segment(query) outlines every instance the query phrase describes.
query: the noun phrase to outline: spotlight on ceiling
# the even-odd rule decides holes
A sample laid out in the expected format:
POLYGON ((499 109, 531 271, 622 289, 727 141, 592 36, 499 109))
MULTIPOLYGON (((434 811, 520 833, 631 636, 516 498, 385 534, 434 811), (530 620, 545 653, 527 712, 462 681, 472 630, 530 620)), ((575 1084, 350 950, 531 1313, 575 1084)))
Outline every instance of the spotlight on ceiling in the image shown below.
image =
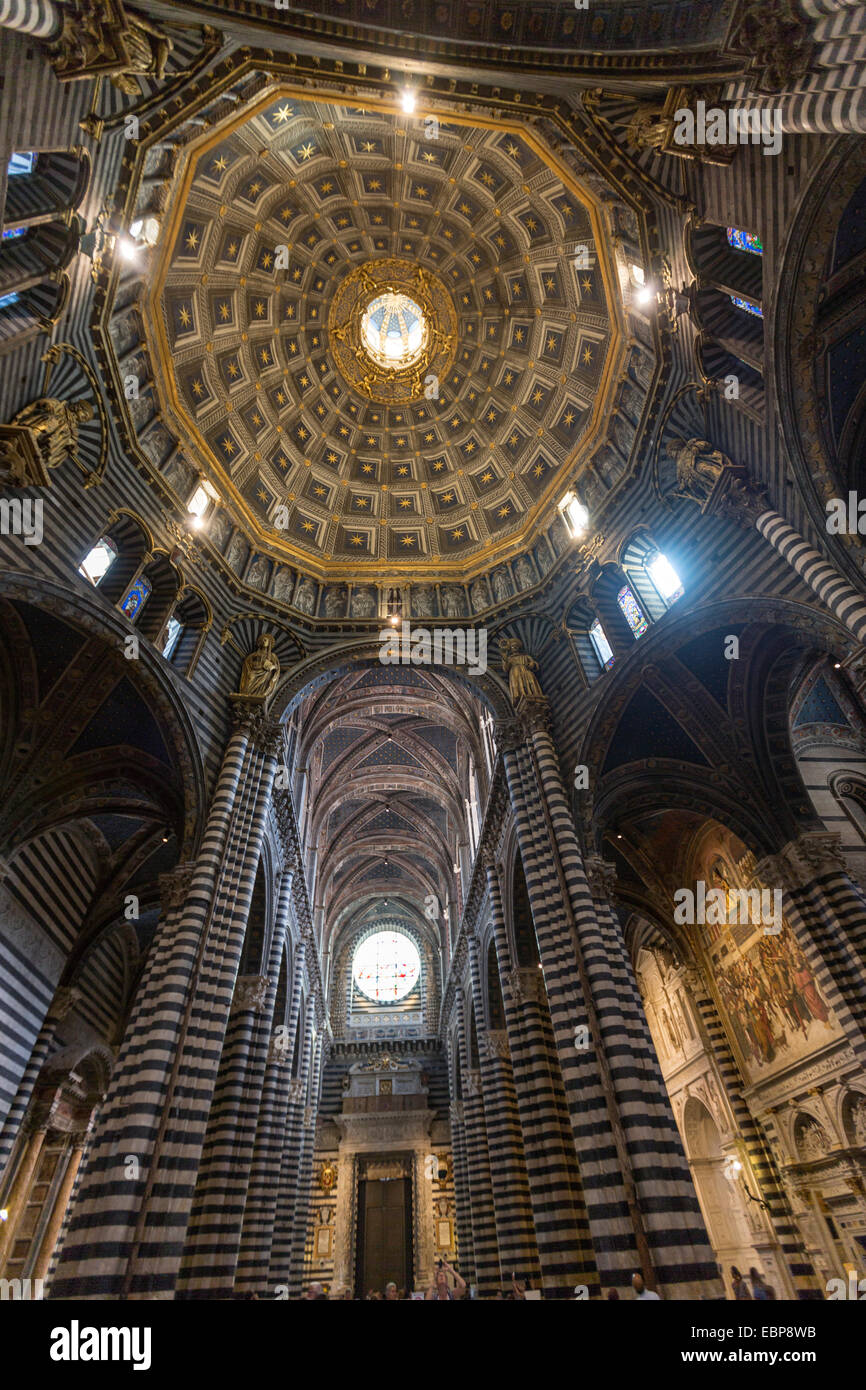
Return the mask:
POLYGON ((636 290, 635 297, 635 303, 642 305, 647 305, 654 297, 654 291, 651 284, 646 284, 641 286, 636 290))
POLYGON ((401 103, 402 109, 405 113, 410 114, 414 113, 416 106, 416 93, 412 88, 408 87, 403 89, 401 96, 401 103))
POLYGON ((580 538, 585 532, 589 522, 589 514, 586 508, 579 500, 573 492, 568 491, 558 505, 560 511, 573 538, 580 538))

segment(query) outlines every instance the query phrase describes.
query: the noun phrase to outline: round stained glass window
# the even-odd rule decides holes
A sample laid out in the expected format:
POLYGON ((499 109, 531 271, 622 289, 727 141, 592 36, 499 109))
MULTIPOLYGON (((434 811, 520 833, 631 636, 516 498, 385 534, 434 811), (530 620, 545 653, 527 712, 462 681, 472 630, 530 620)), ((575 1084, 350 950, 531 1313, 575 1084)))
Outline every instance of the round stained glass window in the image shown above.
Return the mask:
POLYGON ((415 985, 420 975, 420 959, 416 946, 406 935, 392 931, 381 931, 365 939, 356 950, 353 963, 353 977, 356 986, 365 997, 378 1003, 396 1002, 407 995, 415 985))
POLYGON ((427 341, 427 321, 421 308, 408 295, 389 291, 376 297, 365 310, 361 322, 361 329, 364 343, 373 360, 385 367, 404 368, 411 365, 421 354, 427 341))

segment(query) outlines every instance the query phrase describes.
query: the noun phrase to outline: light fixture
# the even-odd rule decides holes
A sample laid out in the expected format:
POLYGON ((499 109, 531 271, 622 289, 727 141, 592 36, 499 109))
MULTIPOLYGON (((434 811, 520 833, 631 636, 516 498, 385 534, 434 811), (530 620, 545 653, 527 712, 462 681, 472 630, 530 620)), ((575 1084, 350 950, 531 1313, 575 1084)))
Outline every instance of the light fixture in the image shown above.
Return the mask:
POLYGON ((635 303, 645 305, 650 303, 654 296, 655 292, 651 284, 645 284, 637 288, 635 295, 635 303))
POLYGON ((589 522, 589 514, 586 508, 579 500, 573 491, 568 491, 558 505, 560 511, 573 538, 580 538, 585 532, 589 522))
POLYGON ((0 1221, 4 1222, 8 1220, 8 1209, 4 1208, 0 1210, 0 1221))
POLYGON ((128 262, 133 262, 137 259, 138 248, 130 236, 123 234, 116 238, 115 248, 120 258, 128 262))
POLYGON ((158 218, 151 214, 133 221, 130 225, 129 231, 132 238, 139 243, 148 247, 154 246, 158 240, 160 229, 160 223, 158 218))
POLYGON ((416 93, 412 88, 407 87, 403 89, 401 96, 401 102, 402 110, 407 114, 412 114, 416 108, 416 93))
POLYGON ((399 625, 400 621, 400 617, 396 614, 392 614, 388 620, 391 625, 395 627, 399 625))

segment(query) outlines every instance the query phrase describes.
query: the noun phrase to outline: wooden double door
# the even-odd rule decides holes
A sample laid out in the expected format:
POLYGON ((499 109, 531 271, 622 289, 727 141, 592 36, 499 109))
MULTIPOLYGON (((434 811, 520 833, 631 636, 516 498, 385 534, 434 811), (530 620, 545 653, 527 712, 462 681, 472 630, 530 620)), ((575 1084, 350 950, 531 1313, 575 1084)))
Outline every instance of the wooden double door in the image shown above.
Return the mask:
POLYGON ((371 1289, 383 1292, 387 1283, 394 1282, 399 1290, 412 1284, 413 1274, 411 1177, 369 1178, 361 1176, 359 1180, 355 1294, 364 1297, 371 1289))

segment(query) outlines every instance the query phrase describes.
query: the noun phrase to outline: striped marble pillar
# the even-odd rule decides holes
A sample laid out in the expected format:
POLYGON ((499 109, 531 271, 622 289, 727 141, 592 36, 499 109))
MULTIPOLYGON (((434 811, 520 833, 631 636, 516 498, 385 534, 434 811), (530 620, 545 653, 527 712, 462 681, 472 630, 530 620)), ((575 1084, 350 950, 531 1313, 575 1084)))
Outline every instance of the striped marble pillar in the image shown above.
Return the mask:
POLYGON ((310 1220, 311 1192, 318 1108, 324 1059, 324 1036, 320 1033, 313 1038, 311 1067, 305 1107, 303 1108, 296 1191, 290 1259, 289 1291, 292 1298, 300 1297, 304 1281, 310 1220))
MULTIPOLYGON (((237 1291, 267 1293, 271 1239, 276 1205, 294 1039, 301 999, 305 943, 301 940, 295 947, 292 971, 292 982, 287 1024, 271 1017, 254 1149, 250 1170, 235 1283, 237 1291)), ((282 876, 269 970, 274 979, 279 977, 280 957, 288 925, 293 871, 288 869, 282 876)))
POLYGON ((80 997, 78 990, 67 985, 57 989, 19 1084, 11 1106, 0 1131, 0 1199, 4 1196, 5 1169, 32 1097, 35 1085, 54 1042, 58 1024, 71 1012, 80 997))
POLYGON ((616 877, 615 867, 596 857, 587 858, 584 865, 599 925, 596 961, 588 964, 597 998, 606 1000, 598 1015, 606 1041, 611 1077, 645 1227, 659 1284, 675 1287, 679 1297, 706 1297, 705 1281, 712 1279, 718 1268, 712 1253, 702 1262, 708 1267, 697 1272, 697 1288, 692 1292, 686 1272, 698 1262, 698 1252, 709 1245, 701 1209, 618 918, 611 905, 616 877))
POLYGON ((834 565, 823 556, 769 504, 763 490, 748 483, 742 470, 728 463, 708 496, 699 499, 706 514, 725 516, 748 529, 754 527, 759 533, 813 591, 821 602, 852 634, 858 643, 866 643, 866 593, 861 593, 842 577, 834 565))
POLYGON ((177 1285, 176 1298, 227 1298, 233 1290, 246 1195, 267 1046, 266 1033, 261 1024, 272 1012, 276 981, 268 975, 244 975, 237 978, 196 1184, 185 1248, 177 1285))
POLYGON ((821 993, 835 1013, 860 1064, 866 1066, 866 904, 861 889, 849 877, 838 832, 807 832, 785 846, 779 855, 765 857, 756 867, 763 886, 782 890, 782 910, 817 981, 821 993))
POLYGON ((528 1182, 507 1033, 486 1029, 483 990, 477 937, 469 934, 468 943, 472 996, 479 1042, 479 1065, 500 1266, 501 1282, 507 1286, 513 1274, 537 1287, 540 1276, 528 1182))
POLYGON ((281 733, 267 718, 238 707, 239 723, 228 742, 199 853, 183 905, 170 907, 157 929, 83 1174, 49 1293, 53 1298, 171 1298, 174 1291, 241 952, 281 733))
MULTIPOLYGON (((678 1133, 648 1034, 641 1057, 634 1052, 641 1033, 642 1009, 635 1009, 636 986, 623 949, 617 960, 611 913, 600 917, 588 883, 550 732, 545 705, 527 711, 532 759, 563 888, 564 922, 573 953, 572 986, 579 998, 582 1017, 572 1017, 567 1054, 581 1059, 574 1071, 585 1073, 585 1062, 600 1081, 604 1096, 605 1124, 625 1187, 637 1251, 654 1272, 655 1282, 676 1296, 695 1298, 719 1296, 722 1286, 678 1133), (652 1103, 652 1119, 648 1124, 646 1112, 652 1103), (577 1022, 587 1031, 575 1032, 577 1022)), ((577 1145, 583 1174, 585 1157, 577 1145)), ((563 1069, 568 1091, 567 1064, 563 1069)))
POLYGON ((308 1001, 306 1018, 301 1039, 301 1051, 296 1075, 289 1080, 285 1124, 282 1135, 279 1178, 273 1225, 269 1266, 269 1284, 289 1296, 295 1212, 298 1194, 298 1181, 304 1134, 304 1115, 313 1057, 313 1042, 312 1038, 313 1004, 308 1001))
POLYGON ((819 1297, 813 1266, 805 1250, 771 1149, 760 1125, 752 1115, 742 1095, 745 1082, 733 1054, 716 1005, 699 970, 692 965, 685 970, 684 983, 694 1005, 702 1040, 708 1052, 715 1060, 725 1088, 725 1094, 734 1116, 742 1148, 740 1157, 746 1168, 746 1187, 751 1192, 750 1178, 756 1186, 752 1196, 764 1206, 770 1237, 768 1252, 775 1263, 781 1262, 794 1296, 805 1299, 819 1297))
MULTIPOLYGON (((471 1216, 471 1202, 466 1171, 466 1152, 465 1119, 462 1100, 457 1097, 452 1087, 450 1106, 450 1125, 452 1160, 454 1176, 455 1210, 457 1237, 458 1260, 455 1265, 468 1285, 476 1283, 471 1216)), ((423 1276, 425 1280, 430 1280, 426 1270, 423 1276)))
POLYGON ((480 1071, 471 1065, 473 1059, 469 1055, 469 1023, 462 989, 457 989, 456 995, 465 1145, 465 1172, 471 1212, 472 1238, 476 1286, 481 1297, 494 1293, 501 1283, 498 1242, 480 1071))
POLYGON ((59 36, 63 26, 62 9, 51 0, 0 0, 0 28, 7 28, 37 38, 50 40, 59 36))
POLYGON ((492 855, 487 856, 485 863, 494 939, 502 984, 505 1017, 535 1231, 535 1243, 540 1263, 542 1287, 549 1294, 569 1295, 576 1283, 598 1282, 591 1250, 587 1264, 588 1222, 580 1186, 570 1123, 551 1031, 542 971, 536 967, 516 969, 509 948, 498 872, 492 855))

